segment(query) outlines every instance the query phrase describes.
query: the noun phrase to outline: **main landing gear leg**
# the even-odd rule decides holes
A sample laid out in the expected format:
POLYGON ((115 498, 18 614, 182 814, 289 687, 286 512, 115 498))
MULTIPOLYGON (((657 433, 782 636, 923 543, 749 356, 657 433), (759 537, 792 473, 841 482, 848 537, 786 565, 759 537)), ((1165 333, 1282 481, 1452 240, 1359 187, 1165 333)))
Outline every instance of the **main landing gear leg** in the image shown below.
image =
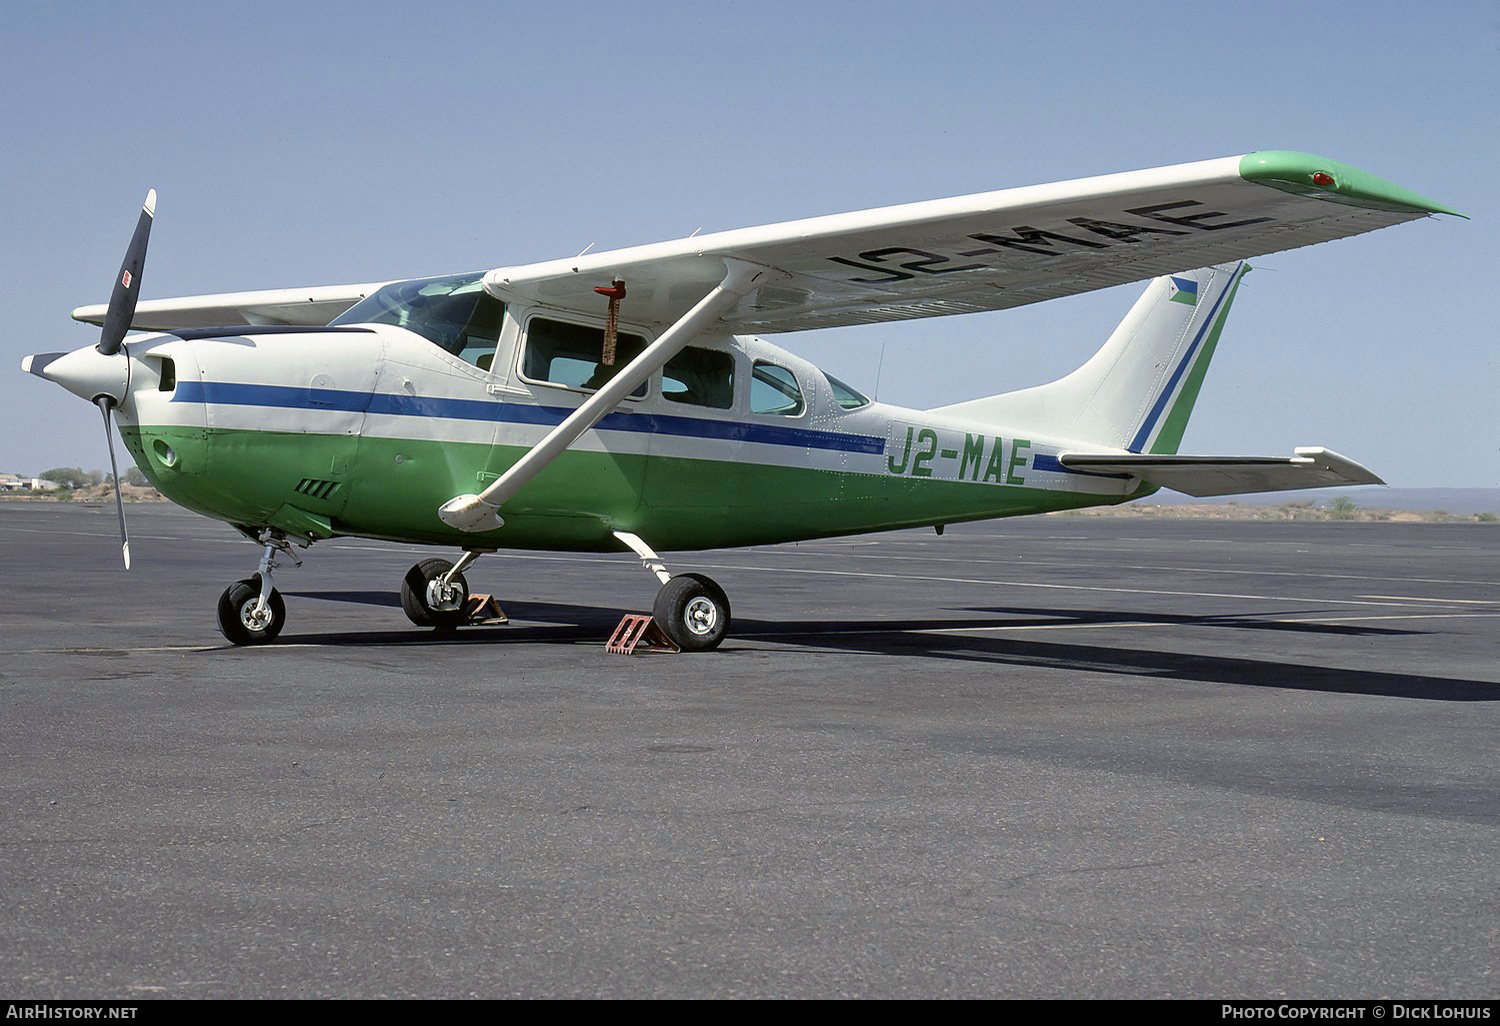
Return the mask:
POLYGON ((463 572, 488 550, 471 550, 465 552, 456 564, 440 559, 425 560, 413 566, 406 574, 402 584, 401 597, 403 611, 415 625, 451 630, 466 622, 469 591, 463 572))
POLYGON ((273 641, 281 632, 286 620, 285 603, 273 583, 273 575, 279 564, 276 558, 277 551, 286 553, 299 568, 302 560, 292 551, 291 544, 284 533, 267 528, 259 533, 258 539, 264 547, 256 576, 231 584, 220 597, 217 608, 217 616, 220 629, 228 641, 236 645, 264 644, 273 641))
POLYGON ((654 574, 662 584, 653 606, 653 617, 668 637, 684 651, 708 651, 717 648, 726 636, 731 622, 730 604, 724 590, 708 576, 695 573, 672 575, 657 554, 638 536, 625 532, 613 532, 616 538, 637 553, 646 569, 654 574))

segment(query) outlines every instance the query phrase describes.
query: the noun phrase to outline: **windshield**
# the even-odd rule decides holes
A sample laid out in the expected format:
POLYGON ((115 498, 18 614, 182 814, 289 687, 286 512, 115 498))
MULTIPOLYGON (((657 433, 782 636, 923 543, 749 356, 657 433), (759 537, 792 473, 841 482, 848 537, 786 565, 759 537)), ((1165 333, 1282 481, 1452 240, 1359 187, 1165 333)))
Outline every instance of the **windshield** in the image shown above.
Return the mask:
POLYGON ((332 325, 379 323, 401 326, 419 334, 450 353, 477 365, 485 354, 493 354, 498 340, 504 305, 486 292, 482 285, 483 272, 404 281, 384 286, 332 321, 332 325))

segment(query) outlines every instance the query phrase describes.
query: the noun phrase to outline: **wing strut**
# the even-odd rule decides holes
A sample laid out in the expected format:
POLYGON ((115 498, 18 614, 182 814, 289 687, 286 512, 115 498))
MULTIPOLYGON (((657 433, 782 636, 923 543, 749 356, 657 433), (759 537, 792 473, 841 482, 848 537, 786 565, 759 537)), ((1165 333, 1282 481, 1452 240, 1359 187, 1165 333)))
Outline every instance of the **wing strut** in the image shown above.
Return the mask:
POLYGON ((492 530, 504 524, 498 509, 579 437, 598 422, 649 377, 685 347, 687 343, 720 318, 740 300, 779 274, 768 268, 740 260, 725 258, 726 272, 722 281, 642 352, 481 493, 460 495, 448 501, 437 511, 442 522, 469 533, 492 530))

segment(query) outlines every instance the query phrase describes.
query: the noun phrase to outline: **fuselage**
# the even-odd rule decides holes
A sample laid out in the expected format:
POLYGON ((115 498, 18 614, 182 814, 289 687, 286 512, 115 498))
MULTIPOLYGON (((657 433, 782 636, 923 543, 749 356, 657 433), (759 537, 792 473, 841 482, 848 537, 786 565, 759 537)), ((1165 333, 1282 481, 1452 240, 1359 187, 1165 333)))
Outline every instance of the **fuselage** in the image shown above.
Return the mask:
POLYGON ((545 380, 518 340, 502 338, 491 359, 454 355, 406 327, 374 324, 295 330, 244 329, 242 334, 184 332, 130 340, 131 386, 118 412, 123 438, 139 466, 168 498, 206 515, 246 527, 270 526, 302 537, 356 536, 469 547, 617 550, 612 531, 627 531, 666 551, 749 545, 1033 513, 1123 501, 1136 495, 1130 479, 1065 472, 1055 460, 1065 441, 866 400, 803 359, 753 336, 698 339, 686 352, 697 356, 654 377, 506 504, 504 527, 479 537, 447 528, 435 514, 442 502, 490 483, 586 397, 588 385, 545 380))

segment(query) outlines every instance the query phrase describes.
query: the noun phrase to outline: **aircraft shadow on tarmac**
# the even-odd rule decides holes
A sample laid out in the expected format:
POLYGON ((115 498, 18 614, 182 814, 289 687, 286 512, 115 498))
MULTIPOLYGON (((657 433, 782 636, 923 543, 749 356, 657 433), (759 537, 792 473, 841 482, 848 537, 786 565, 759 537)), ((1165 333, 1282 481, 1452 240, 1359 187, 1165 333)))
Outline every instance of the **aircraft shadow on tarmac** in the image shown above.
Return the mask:
MULTIPOLYGON (((787 622, 736 618, 731 642, 711 659, 733 654, 734 638, 853 653, 1075 670, 1269 688, 1456 702, 1500 702, 1500 682, 1326 666, 1276 660, 987 636, 977 631, 998 628, 1146 624, 1307 633, 1347 637, 1396 637, 1429 633, 1425 631, 1215 615, 1141 614, 1095 610, 999 607, 963 611, 990 614, 982 617, 885 620, 836 620, 787 622)), ((418 628, 283 636, 284 641, 304 644, 364 646, 426 644, 492 644, 498 641, 602 644, 626 610, 544 602, 506 602, 513 625, 439 633, 418 628)), ((289 592, 286 596, 399 608, 399 599, 389 592, 289 592)))

